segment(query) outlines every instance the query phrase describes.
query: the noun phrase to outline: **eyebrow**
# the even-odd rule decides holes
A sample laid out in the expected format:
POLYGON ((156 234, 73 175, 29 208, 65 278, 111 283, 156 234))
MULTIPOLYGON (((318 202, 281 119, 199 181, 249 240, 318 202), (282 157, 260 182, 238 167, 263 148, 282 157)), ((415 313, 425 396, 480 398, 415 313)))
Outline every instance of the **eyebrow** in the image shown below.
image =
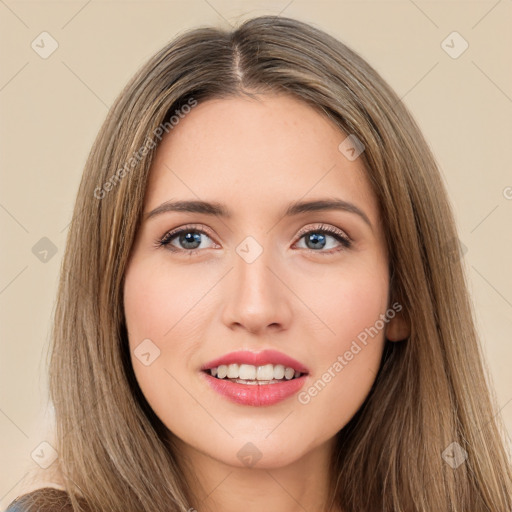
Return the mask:
MULTIPOLYGON (((197 200, 191 200, 187 201, 168 201, 163 203, 145 215, 145 220, 167 212, 180 212, 195 213, 220 216, 224 218, 232 218, 232 213, 222 203, 197 200)), ((295 216, 303 213, 333 210, 344 211, 358 215, 373 230, 371 222, 365 212, 352 203, 339 199, 319 199, 310 201, 298 201, 291 203, 285 211, 283 215, 285 217, 295 216)))

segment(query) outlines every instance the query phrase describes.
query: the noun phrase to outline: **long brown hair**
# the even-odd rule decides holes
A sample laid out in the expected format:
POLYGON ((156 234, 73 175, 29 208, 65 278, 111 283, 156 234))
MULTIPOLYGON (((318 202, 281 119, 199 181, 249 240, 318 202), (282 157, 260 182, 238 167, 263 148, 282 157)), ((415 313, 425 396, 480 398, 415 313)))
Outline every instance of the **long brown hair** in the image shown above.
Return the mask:
POLYGON ((346 512, 433 512, 504 512, 512 509, 512 474, 503 439, 504 432, 486 380, 451 208, 435 161, 415 121, 394 92, 365 60, 338 40, 305 23, 288 18, 264 16, 248 20, 233 32, 206 27, 183 33, 152 57, 136 74, 115 101, 99 133, 85 165, 63 261, 54 323, 50 367, 50 396, 55 409, 58 468, 75 510, 81 510, 76 497, 84 497, 90 510, 152 511, 163 510, 185 512, 197 504, 185 480, 182 463, 166 430, 147 403, 138 386, 131 367, 122 303, 123 277, 141 215, 149 170, 156 149, 155 134, 162 125, 170 132, 174 112, 195 101, 254 93, 283 92, 311 105, 335 122, 344 134, 354 134, 364 145, 363 160, 381 209, 390 257, 391 299, 402 304, 412 332, 402 343, 387 343, 381 367, 368 398, 350 422, 338 434, 331 470, 331 500, 346 512), (456 469, 442 457, 450 445, 468 456, 456 469))

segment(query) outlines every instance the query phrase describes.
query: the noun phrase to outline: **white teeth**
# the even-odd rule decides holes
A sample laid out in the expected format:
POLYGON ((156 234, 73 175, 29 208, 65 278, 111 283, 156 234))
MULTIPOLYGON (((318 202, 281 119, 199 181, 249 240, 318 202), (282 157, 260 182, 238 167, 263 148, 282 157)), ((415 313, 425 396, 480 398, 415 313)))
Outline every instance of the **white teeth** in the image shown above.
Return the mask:
POLYGON ((256 375, 257 380, 272 380, 274 372, 273 371, 273 366, 272 364, 268 364, 263 366, 259 366, 257 370, 257 377, 256 375))
POLYGON ((239 368, 239 374, 236 376, 240 378, 240 379, 247 380, 255 380, 256 378, 256 367, 252 365, 245 364, 241 364, 239 368))
POLYGON ((285 367, 282 365, 279 364, 274 366, 273 374, 273 378, 276 379, 283 379, 283 378, 285 374, 285 367))
POLYGON ((217 378, 221 379, 226 377, 228 372, 228 367, 225 365, 220 365, 217 370, 217 378))
POLYGON ((228 367, 227 377, 230 378, 238 378, 239 376, 239 368, 238 364, 229 364, 228 367))
POLYGON ((284 379, 288 380, 299 377, 302 373, 290 367, 284 367, 284 365, 278 364, 276 365, 268 364, 256 367, 248 364, 235 364, 223 365, 209 369, 210 373, 213 377, 221 379, 227 378, 232 379, 238 379, 254 384, 258 381, 265 381, 267 382, 284 379))
POLYGON ((285 370, 285 375, 284 375, 287 380, 293 379, 295 371, 293 368, 287 367, 285 370))

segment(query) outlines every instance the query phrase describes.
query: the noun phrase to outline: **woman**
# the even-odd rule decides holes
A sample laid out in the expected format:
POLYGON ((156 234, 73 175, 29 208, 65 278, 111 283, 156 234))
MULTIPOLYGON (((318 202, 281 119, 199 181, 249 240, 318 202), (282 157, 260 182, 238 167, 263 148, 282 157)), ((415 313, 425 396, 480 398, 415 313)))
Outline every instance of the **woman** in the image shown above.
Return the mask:
POLYGON ((14 501, 8 511, 51 509, 59 495, 67 510, 180 511, 254 510, 383 511, 504 511, 512 508, 512 476, 484 373, 449 202, 434 159, 413 119, 390 87, 361 57, 328 35, 304 23, 282 17, 258 17, 229 32, 208 28, 186 32, 156 54, 131 80, 112 107, 89 156, 78 195, 61 273, 50 366, 50 391, 56 414, 58 458, 53 468, 64 490, 43 489, 14 501))

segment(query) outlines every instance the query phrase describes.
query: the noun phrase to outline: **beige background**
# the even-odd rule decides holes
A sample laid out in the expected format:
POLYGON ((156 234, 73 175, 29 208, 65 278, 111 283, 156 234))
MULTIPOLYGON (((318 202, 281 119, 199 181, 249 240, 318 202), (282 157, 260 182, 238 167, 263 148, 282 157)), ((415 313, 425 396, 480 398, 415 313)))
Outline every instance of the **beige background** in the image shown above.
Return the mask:
MULTIPOLYGON (((259 1, 202 0, 186 1, 0 1, 1 66, 0 75, 1 134, 1 157, 0 222, 2 233, 0 288, 1 328, 0 377, 0 509, 4 507, 26 487, 41 442, 51 440, 51 411, 46 406, 46 356, 59 267, 77 188, 87 154, 108 109, 126 81, 142 63, 177 34, 196 25, 227 25, 258 14, 279 13, 313 23, 334 35, 365 57, 386 79, 412 111, 436 155, 454 205, 462 244, 468 249, 464 257, 484 350, 496 391, 496 398, 508 432, 512 434, 512 348, 510 332, 512 327, 512 229, 512 181, 510 147, 512 136, 512 77, 510 55, 512 44, 512 0, 460 1, 259 1), (450 57, 441 44, 455 30, 470 46, 457 58, 450 57), (31 48, 32 41, 42 46, 40 34, 45 30, 58 42, 58 49, 45 60, 31 48), (42 262, 31 249, 45 236, 55 245, 57 252, 42 262)), ((446 40, 452 54, 462 49, 463 40, 454 35, 446 40)))

